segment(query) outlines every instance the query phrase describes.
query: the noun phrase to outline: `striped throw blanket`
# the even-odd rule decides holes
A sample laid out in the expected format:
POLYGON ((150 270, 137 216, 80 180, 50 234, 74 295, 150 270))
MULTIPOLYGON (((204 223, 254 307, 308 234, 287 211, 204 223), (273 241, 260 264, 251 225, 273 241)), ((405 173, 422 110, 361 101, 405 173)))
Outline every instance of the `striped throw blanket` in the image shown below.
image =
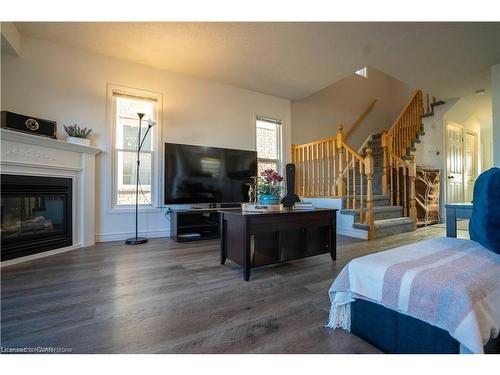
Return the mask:
POLYGON ((365 299, 421 320, 445 330, 461 344, 461 352, 483 353, 483 347, 489 339, 498 337, 500 326, 500 255, 493 253, 474 241, 443 237, 439 237, 354 259, 340 273, 329 290, 331 308, 328 327, 350 329, 350 304, 356 298, 365 299))

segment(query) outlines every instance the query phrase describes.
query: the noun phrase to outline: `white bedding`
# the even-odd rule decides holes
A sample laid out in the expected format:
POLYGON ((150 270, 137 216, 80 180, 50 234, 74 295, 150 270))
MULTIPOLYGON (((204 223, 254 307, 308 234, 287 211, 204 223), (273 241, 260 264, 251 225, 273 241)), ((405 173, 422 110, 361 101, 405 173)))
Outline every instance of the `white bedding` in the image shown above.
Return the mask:
POLYGON ((483 353, 483 347, 489 339, 498 337, 500 328, 500 256, 488 250, 477 242, 453 238, 439 237, 354 259, 342 270, 329 290, 329 295, 332 302, 328 327, 350 329, 350 304, 356 298, 363 298, 424 321, 434 326, 444 329, 461 344, 461 352, 483 353))

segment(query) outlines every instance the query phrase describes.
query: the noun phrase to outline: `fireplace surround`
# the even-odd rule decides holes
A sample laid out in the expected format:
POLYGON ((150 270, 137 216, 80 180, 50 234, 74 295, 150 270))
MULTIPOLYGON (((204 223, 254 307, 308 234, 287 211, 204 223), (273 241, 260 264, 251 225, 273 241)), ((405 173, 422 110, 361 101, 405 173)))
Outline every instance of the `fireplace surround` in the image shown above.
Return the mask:
POLYGON ((2 174, 1 179, 1 260, 4 261, 72 245, 72 178, 67 178, 2 174))
POLYGON ((96 207, 95 196, 95 162, 100 150, 92 147, 73 144, 63 141, 12 131, 1 127, 0 132, 1 149, 0 166, 2 177, 12 174, 13 184, 24 180, 30 182, 23 189, 29 190, 31 184, 35 190, 41 187, 46 191, 23 191, 29 196, 21 201, 11 200, 4 202, 2 198, 3 215, 7 214, 6 210, 16 205, 24 207, 23 214, 13 211, 3 224, 2 253, 0 267, 6 267, 21 262, 93 245, 95 241, 95 211, 96 207), (7 234, 20 237, 21 224, 25 235, 31 235, 34 242, 25 255, 19 256, 4 251, 5 246, 12 246, 15 241, 12 236, 7 242, 7 234), (37 179, 44 184, 34 183, 37 179), (52 236, 52 241, 47 239, 52 236))

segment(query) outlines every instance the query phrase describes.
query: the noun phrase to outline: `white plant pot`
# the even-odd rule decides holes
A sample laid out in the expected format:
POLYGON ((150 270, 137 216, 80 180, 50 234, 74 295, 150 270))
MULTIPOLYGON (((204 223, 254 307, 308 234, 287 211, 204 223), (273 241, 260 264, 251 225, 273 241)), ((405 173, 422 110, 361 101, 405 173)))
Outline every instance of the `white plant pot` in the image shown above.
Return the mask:
POLYGON ((67 136, 65 140, 69 143, 77 144, 85 146, 90 146, 90 140, 86 138, 81 138, 77 137, 67 136))

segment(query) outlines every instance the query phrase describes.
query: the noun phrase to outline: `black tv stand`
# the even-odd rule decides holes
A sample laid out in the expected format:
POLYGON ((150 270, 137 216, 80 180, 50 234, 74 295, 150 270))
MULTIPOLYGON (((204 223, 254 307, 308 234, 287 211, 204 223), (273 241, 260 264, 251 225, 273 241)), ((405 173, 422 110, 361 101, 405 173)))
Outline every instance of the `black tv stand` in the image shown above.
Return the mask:
MULTIPOLYGON (((175 210, 171 210, 171 236, 175 241, 180 242, 196 241, 205 240, 216 239, 220 237, 220 218, 219 211, 222 207, 216 208, 194 208, 175 210)), ((224 203, 224 209, 234 209, 238 210, 242 208, 240 204, 232 204, 232 207, 227 207, 224 203)))

